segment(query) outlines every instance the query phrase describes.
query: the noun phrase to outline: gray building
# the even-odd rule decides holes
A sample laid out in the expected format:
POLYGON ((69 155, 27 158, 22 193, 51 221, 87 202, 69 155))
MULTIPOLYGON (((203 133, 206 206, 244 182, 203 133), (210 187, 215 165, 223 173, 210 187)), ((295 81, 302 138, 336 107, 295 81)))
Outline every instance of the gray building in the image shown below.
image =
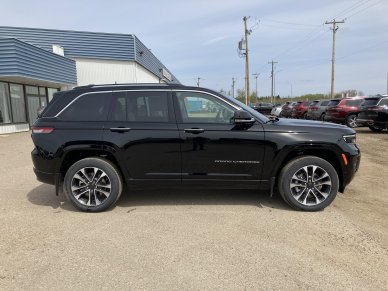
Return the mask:
POLYGON ((29 28, 9 27, 0 26, 0 134, 28 130, 37 118, 37 109, 49 102, 56 91, 68 89, 77 85, 121 83, 180 83, 177 79, 134 34, 121 34, 58 30, 29 28))

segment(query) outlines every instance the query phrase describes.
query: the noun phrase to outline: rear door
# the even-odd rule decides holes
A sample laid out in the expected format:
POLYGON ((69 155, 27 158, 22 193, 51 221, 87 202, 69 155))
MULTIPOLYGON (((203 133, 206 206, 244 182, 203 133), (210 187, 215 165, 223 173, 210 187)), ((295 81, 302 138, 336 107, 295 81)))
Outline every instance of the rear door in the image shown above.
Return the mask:
POLYGON ((261 175, 264 152, 264 133, 262 125, 258 122, 249 127, 238 127, 232 121, 234 113, 237 108, 219 97, 202 92, 182 91, 175 93, 174 103, 177 116, 179 133, 182 140, 182 184, 201 185, 220 185, 231 187, 258 186, 261 175))
POLYGON ((106 145, 110 147, 110 150, 115 152, 120 164, 125 171, 127 178, 134 184, 148 185, 150 180, 157 180, 161 183, 176 183, 180 184, 181 174, 180 141, 172 105, 171 94, 169 91, 123 91, 112 93, 112 99, 108 121, 104 127, 103 139, 106 145))

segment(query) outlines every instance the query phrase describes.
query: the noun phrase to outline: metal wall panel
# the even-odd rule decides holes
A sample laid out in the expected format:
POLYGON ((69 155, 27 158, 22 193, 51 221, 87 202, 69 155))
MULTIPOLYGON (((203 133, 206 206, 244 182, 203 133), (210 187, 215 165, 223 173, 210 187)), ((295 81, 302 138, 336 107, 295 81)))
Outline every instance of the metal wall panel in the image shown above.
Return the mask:
POLYGON ((42 80, 65 84, 76 84, 76 72, 75 61, 65 57, 61 56, 55 54, 16 39, 10 39, 0 38, 0 76, 22 76, 32 78, 38 80, 42 80))
POLYGON ((25 123, 21 124, 16 124, 4 125, 0 125, 0 134, 14 133, 15 132, 29 131, 30 128, 28 123, 25 123))
MULTIPOLYGON (((136 61, 144 67, 153 73, 160 78, 163 79, 162 70, 164 68, 171 73, 168 69, 164 67, 164 66, 151 52, 136 36, 134 36, 135 40, 136 56, 136 61)), ((172 74, 171 74, 172 78, 171 83, 180 83, 178 79, 172 74)))
MULTIPOLYGON (((160 78, 163 79, 162 68, 169 71, 143 43, 133 34, 123 34, 103 33, 76 31, 13 27, 0 26, 0 38, 15 38, 46 50, 52 52, 52 45, 59 45, 63 47, 65 56, 71 58, 79 58, 131 61, 135 61, 160 78)), ((176 77, 172 75, 173 83, 179 83, 176 77)), ((0 51, 0 54, 4 53, 0 51)))
POLYGON ((52 45, 59 45, 63 47, 65 56, 70 57, 107 59, 128 60, 134 60, 134 43, 132 35, 122 34, 99 33, 76 31, 58 30, 30 28, 8 27, 0 26, 0 38, 16 38, 20 40, 31 44, 52 52, 52 45))
POLYGON ((104 60, 78 59, 77 57, 76 62, 78 86, 93 84, 103 84, 126 83, 137 83, 138 81, 136 76, 135 65, 135 61, 126 61, 104 60))

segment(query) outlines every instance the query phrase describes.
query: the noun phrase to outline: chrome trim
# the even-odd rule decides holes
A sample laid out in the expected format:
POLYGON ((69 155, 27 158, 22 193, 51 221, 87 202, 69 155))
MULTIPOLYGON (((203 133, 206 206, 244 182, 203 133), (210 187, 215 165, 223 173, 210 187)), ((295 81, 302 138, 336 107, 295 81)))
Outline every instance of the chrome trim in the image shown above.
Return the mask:
MULTIPOLYGON (((241 110, 243 108, 238 107, 237 105, 233 104, 218 96, 214 94, 204 91, 197 90, 179 89, 137 89, 131 90, 133 89, 129 89, 127 90, 115 90, 97 91, 87 92, 80 95, 75 98, 61 110, 53 117, 57 117, 56 118, 62 113, 72 104, 81 97, 85 95, 94 94, 106 93, 123 92, 192 92, 205 94, 210 95, 226 103, 237 110, 241 110)), ((129 86, 127 85, 122 85, 125 86, 129 86)))

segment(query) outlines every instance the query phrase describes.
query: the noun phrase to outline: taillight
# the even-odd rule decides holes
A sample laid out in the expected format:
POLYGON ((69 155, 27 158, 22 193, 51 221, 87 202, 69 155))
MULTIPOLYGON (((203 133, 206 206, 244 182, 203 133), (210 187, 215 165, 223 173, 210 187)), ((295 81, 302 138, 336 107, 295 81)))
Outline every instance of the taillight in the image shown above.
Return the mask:
POLYGON ((54 131, 54 127, 32 127, 32 133, 35 133, 48 134, 54 131))
POLYGON ((311 107, 312 110, 318 110, 318 107, 311 107))

